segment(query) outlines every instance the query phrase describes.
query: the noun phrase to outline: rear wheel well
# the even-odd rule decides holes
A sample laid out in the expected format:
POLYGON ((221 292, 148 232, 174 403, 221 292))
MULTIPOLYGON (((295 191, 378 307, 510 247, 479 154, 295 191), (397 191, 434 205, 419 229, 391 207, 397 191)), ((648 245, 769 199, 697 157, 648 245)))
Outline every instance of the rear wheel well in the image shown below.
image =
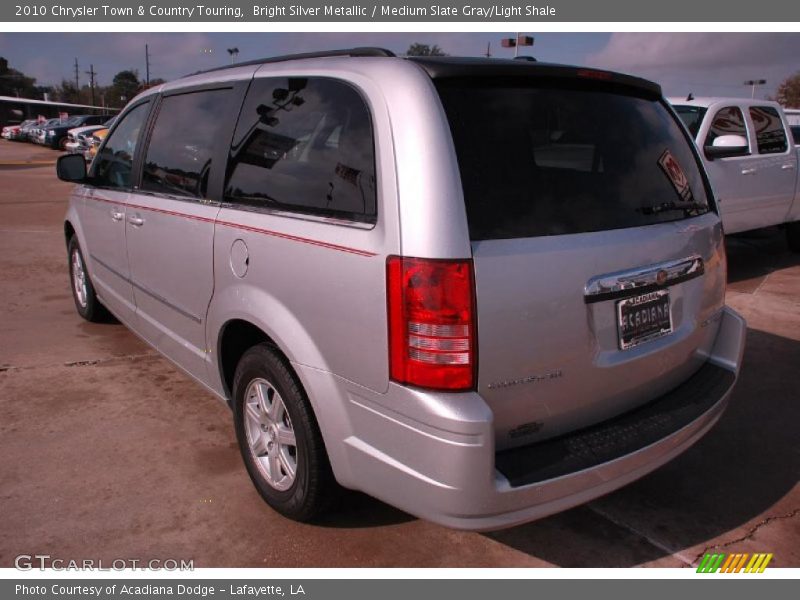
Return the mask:
POLYGON ((64 226, 65 243, 68 245, 70 240, 75 234, 75 230, 72 225, 69 221, 65 221, 64 226))
POLYGON ((233 382, 237 366, 245 352, 254 346, 262 343, 266 343, 273 347, 285 361, 288 368, 292 369, 286 357, 274 341, 260 328, 247 321, 236 319, 225 324, 219 339, 219 362, 223 385, 227 397, 232 399, 233 382))

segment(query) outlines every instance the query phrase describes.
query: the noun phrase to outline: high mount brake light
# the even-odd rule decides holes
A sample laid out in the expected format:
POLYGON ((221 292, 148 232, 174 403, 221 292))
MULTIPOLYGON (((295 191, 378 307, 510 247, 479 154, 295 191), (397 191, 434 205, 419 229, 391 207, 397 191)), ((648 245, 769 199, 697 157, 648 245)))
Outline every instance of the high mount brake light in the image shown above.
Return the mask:
POLYGON ((389 331, 390 377, 396 382, 425 388, 449 391, 461 391, 475 389, 476 351, 475 294, 473 266, 471 259, 455 260, 423 259, 392 256, 387 259, 387 294, 389 331))
POLYGON ((611 73, 603 71, 599 71, 591 69, 579 69, 576 76, 585 78, 592 79, 608 81, 613 79, 613 75, 611 73))

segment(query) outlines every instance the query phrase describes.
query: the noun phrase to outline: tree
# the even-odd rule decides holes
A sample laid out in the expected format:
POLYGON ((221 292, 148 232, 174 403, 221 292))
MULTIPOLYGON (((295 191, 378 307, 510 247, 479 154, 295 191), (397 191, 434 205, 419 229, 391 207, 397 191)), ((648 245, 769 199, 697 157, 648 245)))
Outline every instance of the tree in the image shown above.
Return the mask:
POLYGON ((132 70, 125 70, 115 74, 111 87, 110 86, 107 100, 110 106, 114 106, 119 107, 123 106, 137 94, 142 85, 138 77, 138 71, 132 70))
POLYGON ((73 103, 80 103, 80 94, 72 81, 63 78, 60 84, 54 87, 51 100, 60 102, 73 103))
POLYGON ((409 47, 406 53, 407 56, 448 56, 438 45, 431 46, 427 44, 416 43, 412 43, 409 47))
POLYGON ((776 98, 781 105, 787 108, 800 108, 800 72, 798 72, 784 80, 778 87, 776 98))
POLYGON ((35 78, 28 77, 18 70, 9 67, 8 59, 0 56, 0 95, 26 97, 30 98, 36 94, 35 78))
POLYGON ((142 83, 142 89, 150 88, 166 83, 166 80, 165 80, 161 78, 153 78, 150 80, 149 87, 146 83, 142 83))

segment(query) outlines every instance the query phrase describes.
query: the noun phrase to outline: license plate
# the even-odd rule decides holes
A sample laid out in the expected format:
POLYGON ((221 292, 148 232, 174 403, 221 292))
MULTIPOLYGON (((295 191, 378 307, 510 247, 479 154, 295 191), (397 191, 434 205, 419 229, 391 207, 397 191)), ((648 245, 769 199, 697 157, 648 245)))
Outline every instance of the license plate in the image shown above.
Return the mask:
POLYGON ((669 294, 669 290, 659 290, 638 296, 625 299, 617 302, 617 320, 620 349, 624 350, 671 333, 673 329, 672 325, 669 294))

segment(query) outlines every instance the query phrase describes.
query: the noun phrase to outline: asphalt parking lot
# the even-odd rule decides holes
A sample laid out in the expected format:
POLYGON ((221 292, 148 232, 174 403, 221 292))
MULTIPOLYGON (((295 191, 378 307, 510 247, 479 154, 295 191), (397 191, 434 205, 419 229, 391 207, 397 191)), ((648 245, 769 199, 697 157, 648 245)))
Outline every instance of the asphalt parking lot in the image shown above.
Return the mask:
POLYGON ((562 566, 567 567, 696 566, 706 551, 775 553, 770 567, 800 566, 800 258, 787 252, 782 231, 763 231, 729 240, 729 304, 746 316, 749 326, 745 364, 728 412, 707 436, 678 459, 636 483, 592 503, 534 523, 491 534, 456 532, 419 520, 359 494, 349 494, 339 512, 312 526, 290 522, 266 507, 251 484, 239 456, 228 409, 118 324, 89 324, 75 313, 69 286, 62 223, 70 185, 55 180, 55 151, 3 140, 0 144, 0 399, 0 567, 12 567, 16 555, 40 553, 64 559, 193 559, 196 567, 517 567, 562 566))

